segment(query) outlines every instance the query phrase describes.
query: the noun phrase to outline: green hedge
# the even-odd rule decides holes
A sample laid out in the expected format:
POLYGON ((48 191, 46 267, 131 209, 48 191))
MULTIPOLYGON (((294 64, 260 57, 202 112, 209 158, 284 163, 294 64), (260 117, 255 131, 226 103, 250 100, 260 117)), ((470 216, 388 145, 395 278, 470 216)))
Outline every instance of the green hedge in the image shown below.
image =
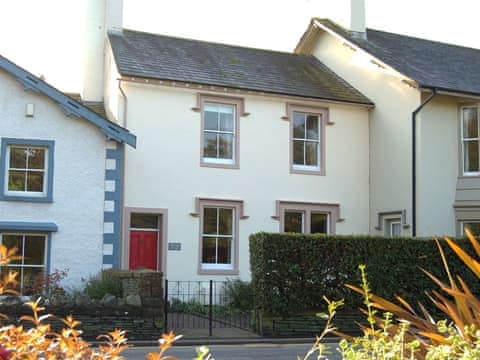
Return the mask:
MULTIPOLYGON (((417 300, 428 306, 430 303, 426 296, 425 292, 436 288, 428 277, 420 271, 419 266, 446 281, 446 276, 436 244, 432 239, 390 238, 367 236, 352 236, 315 235, 267 233, 262 232, 250 235, 250 257, 255 307, 264 314, 283 317, 306 312, 324 310, 326 306, 322 298, 325 294, 331 300, 345 299, 346 305, 343 311, 356 309, 362 304, 360 296, 345 288, 344 283, 359 285, 360 281, 358 265, 365 264, 371 289, 376 294, 393 300, 395 295, 400 295, 415 305, 417 300)), ((452 274, 460 275, 471 287, 474 293, 480 293, 479 280, 470 272, 442 241, 452 274)), ((467 239, 458 239, 459 244, 469 253, 474 253, 467 239)))

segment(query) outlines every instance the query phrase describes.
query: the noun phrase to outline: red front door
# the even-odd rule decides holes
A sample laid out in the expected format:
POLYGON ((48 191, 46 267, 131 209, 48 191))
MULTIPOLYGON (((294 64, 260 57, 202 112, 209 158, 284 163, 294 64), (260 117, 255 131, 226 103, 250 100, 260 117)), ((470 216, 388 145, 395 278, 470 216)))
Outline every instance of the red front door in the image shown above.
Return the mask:
POLYGON ((130 269, 134 270, 141 268, 157 270, 157 255, 158 231, 146 231, 130 230, 130 269))

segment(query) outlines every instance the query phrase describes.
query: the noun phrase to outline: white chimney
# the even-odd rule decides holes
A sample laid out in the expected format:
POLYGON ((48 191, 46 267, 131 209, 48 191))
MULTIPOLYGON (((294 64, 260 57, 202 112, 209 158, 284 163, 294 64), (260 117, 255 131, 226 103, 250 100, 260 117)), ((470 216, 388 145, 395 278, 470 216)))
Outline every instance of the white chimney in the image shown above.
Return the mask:
POLYGON ((351 32, 354 37, 366 39, 367 35, 366 34, 366 27, 365 4, 365 0, 351 0, 350 24, 350 28, 351 32))
POLYGON ((83 80, 82 99, 85 101, 103 101, 104 85, 104 57, 107 31, 121 31, 123 19, 123 0, 86 0, 86 7, 84 29, 83 68, 83 80))

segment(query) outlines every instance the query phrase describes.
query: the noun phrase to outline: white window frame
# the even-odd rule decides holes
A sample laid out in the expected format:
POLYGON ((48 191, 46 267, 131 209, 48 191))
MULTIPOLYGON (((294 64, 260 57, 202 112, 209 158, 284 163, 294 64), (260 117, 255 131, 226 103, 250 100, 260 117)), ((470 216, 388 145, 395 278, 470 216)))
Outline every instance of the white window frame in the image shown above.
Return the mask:
MULTIPOLYGON (((480 108, 477 103, 477 105, 462 106, 460 110, 460 133, 461 161, 461 169, 462 175, 467 176, 480 176, 480 171, 465 171, 465 143, 468 141, 477 141, 479 148, 479 163, 480 161, 480 108), (464 138, 464 110, 469 108, 475 108, 477 111, 477 123, 479 135, 475 138, 464 138)), ((479 168, 480 170, 480 165, 479 168)))
POLYGON ((402 219, 400 218, 394 218, 390 217, 390 218, 387 217, 384 219, 385 223, 385 236, 393 237, 398 235, 393 235, 393 227, 394 225, 398 225, 400 228, 400 234, 397 236, 401 236, 402 234, 402 219))
MULTIPOLYGON (((4 190, 5 195, 10 196, 17 196, 40 197, 44 197, 47 195, 48 187, 48 176, 49 166, 48 162, 49 158, 49 147, 36 146, 24 145, 8 144, 6 150, 6 156, 4 190), (12 168, 10 165, 10 154, 12 148, 16 148, 37 149, 44 151, 44 169, 28 169, 28 156, 27 159, 27 167, 23 169, 17 168, 12 168), (43 177, 42 192, 31 191, 23 190, 25 191, 11 190, 8 189, 8 183, 9 175, 10 171, 25 171, 27 178, 27 174, 29 171, 34 172, 39 172, 43 173, 43 177)), ((27 184, 27 180, 25 178, 25 185, 27 184)))
POLYGON ((294 154, 294 147, 295 141, 302 141, 304 144, 304 163, 306 160, 306 143, 316 143, 317 152, 317 164, 315 165, 295 164, 294 155, 292 157, 292 169, 296 170, 305 171, 320 171, 322 164, 321 153, 322 121, 322 114, 316 114, 311 112, 307 112, 294 110, 292 113, 292 140, 291 138, 293 153, 294 154), (294 133, 294 116, 296 113, 305 116, 305 133, 304 138, 295 138, 294 133), (313 116, 317 118, 318 134, 318 140, 311 139, 307 139, 306 120, 308 116, 313 116))
POLYGON ((0 243, 3 244, 3 238, 5 235, 22 236, 22 240, 23 244, 22 248, 25 250, 26 237, 31 236, 44 237, 44 250, 43 265, 24 265, 24 251, 22 254, 18 253, 15 255, 23 257, 19 260, 23 263, 21 264, 17 264, 9 263, 6 267, 17 269, 18 268, 20 270, 14 270, 18 272, 17 280, 19 283, 20 292, 23 293, 24 287, 23 268, 41 268, 46 274, 48 270, 47 266, 48 252, 48 246, 49 236, 43 233, 21 232, 15 232, 5 231, 0 233, 0 243))

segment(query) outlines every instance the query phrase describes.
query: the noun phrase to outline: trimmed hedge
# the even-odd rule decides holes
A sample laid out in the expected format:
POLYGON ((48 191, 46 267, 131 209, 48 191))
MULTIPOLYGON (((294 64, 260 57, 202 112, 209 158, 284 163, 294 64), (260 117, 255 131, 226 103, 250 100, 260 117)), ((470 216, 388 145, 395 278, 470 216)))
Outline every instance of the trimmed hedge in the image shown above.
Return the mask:
MULTIPOLYGON (((324 310, 327 306, 322 298, 325 294, 331 300, 345 299, 346 306, 343 311, 353 310, 361 306, 362 300, 359 295, 345 288, 344 283, 360 284, 359 264, 365 264, 372 292, 391 300, 398 294, 414 305, 419 301, 429 308, 430 302, 425 293, 437 288, 432 282, 418 267, 424 268, 441 279, 448 280, 436 244, 432 239, 410 238, 389 238, 357 235, 353 236, 317 235, 266 233, 262 232, 250 235, 250 257, 255 304, 255 308, 265 315, 285 317, 296 314, 324 310)), ((480 292, 480 285, 478 280, 470 270, 444 244, 444 248, 452 275, 461 275, 476 295, 480 292)), ((468 252, 473 254, 473 250, 468 240, 458 238, 458 243, 468 252)))

